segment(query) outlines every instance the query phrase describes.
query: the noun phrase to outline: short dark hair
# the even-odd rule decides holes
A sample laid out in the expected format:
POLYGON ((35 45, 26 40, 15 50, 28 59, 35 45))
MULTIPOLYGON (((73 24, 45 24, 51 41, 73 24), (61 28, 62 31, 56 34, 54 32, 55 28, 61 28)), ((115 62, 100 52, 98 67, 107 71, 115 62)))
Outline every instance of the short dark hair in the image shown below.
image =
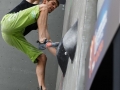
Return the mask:
POLYGON ((56 1, 59 7, 59 1, 57 0, 56 1))
MULTIPOLYGON (((60 1, 56 0, 58 6, 59 6, 59 2, 60 1)), ((46 1, 50 1, 52 0, 48 0, 46 1)))

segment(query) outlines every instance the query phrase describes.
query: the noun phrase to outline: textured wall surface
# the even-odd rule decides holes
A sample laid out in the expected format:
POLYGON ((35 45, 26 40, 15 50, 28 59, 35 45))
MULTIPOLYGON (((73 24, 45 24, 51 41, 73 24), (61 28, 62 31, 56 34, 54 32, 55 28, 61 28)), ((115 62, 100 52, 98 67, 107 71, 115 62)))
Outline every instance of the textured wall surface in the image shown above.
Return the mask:
MULTIPOLYGON (((0 34, 0 90, 37 90, 38 85, 35 70, 36 65, 31 62, 28 57, 21 52, 12 47, 5 43, 0 34)), ((64 6, 62 5, 60 5, 56 10, 49 15, 48 22, 48 29, 50 34, 53 41, 59 41, 61 38, 63 25, 64 11, 64 6)), ((48 58, 46 69, 46 85, 48 89, 49 90, 55 90, 56 81, 58 64, 56 58, 46 50, 44 51, 48 58)), ((3 15, 10 11, 10 10, 22 1, 23 0, 0 0, 0 20, 2 19, 3 15)), ((36 31, 38 30, 30 32, 26 37, 27 40, 35 46, 38 47, 36 40, 38 40, 38 32, 36 31)))
POLYGON ((95 25, 97 18, 97 11, 98 13, 98 15, 103 2, 103 0, 99 2, 97 1, 99 0, 66 0, 65 10, 64 21, 62 37, 64 37, 65 34, 69 29, 75 22, 77 20, 78 20, 78 24, 77 45, 75 56, 73 63, 72 64, 70 58, 69 60, 65 77, 64 78, 60 68, 58 68, 58 73, 56 86, 56 90, 85 90, 84 84, 85 82, 85 68, 89 68, 87 67, 85 67, 85 63, 87 63, 89 62, 85 60, 87 53, 87 51, 89 48, 92 37, 94 31, 95 25), (97 10, 98 8, 98 11, 97 10))

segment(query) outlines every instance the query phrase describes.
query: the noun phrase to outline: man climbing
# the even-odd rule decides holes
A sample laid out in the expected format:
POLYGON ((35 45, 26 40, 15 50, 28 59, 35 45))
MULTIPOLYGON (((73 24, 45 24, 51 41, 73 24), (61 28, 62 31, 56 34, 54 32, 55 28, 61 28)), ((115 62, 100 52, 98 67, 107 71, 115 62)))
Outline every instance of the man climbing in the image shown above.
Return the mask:
POLYGON ((34 30, 38 28, 39 40, 40 45, 40 49, 42 49, 42 50, 46 48, 53 54, 56 55, 56 49, 52 47, 45 47, 47 44, 47 42, 51 42, 51 40, 49 34, 47 30, 47 23, 48 13, 50 13, 59 6, 59 4, 58 0, 43 0, 42 4, 38 4, 40 3, 40 0, 23 0, 22 2, 11 11, 4 16, 1 21, 1 30, 2 36, 5 42, 23 52, 30 58, 33 63, 37 63, 36 68, 36 72, 38 80, 39 88, 39 90, 46 90, 45 81, 45 69, 47 57, 46 56, 42 51, 36 48, 28 42, 27 41, 24 36, 28 34, 31 30, 34 30))

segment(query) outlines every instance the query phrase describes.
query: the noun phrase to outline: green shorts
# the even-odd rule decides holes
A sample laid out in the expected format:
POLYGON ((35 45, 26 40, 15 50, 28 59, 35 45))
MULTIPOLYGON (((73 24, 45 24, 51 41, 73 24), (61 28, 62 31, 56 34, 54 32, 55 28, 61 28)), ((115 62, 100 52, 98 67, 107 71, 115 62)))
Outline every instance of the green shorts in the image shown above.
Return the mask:
POLYGON ((23 33, 25 29, 26 26, 27 28, 27 26, 32 24, 36 22, 38 18, 40 13, 39 6, 40 5, 36 5, 36 6, 31 7, 27 9, 20 11, 16 13, 14 13, 8 14, 3 17, 1 21, 1 30, 2 36, 5 41, 6 42, 12 46, 15 47, 23 52, 31 59, 33 63, 37 63, 36 57, 37 58, 40 54, 44 53, 38 49, 28 42, 23 35, 23 33))

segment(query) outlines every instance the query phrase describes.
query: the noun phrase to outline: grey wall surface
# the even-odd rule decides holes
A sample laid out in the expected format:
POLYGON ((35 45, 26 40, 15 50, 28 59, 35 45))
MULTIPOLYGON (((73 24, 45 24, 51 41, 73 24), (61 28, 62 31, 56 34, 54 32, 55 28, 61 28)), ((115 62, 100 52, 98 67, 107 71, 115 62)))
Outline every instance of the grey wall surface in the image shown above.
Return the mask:
MULTIPOLYGON (((31 62, 28 57, 21 52, 12 47, 5 43, 0 34, 0 90, 37 90, 38 85, 37 80, 36 74, 35 71, 36 65, 31 62)), ((49 15, 48 22, 48 29, 51 37, 53 41, 58 41, 61 39, 63 24, 64 13, 64 9, 63 5, 60 5, 54 12, 49 15)), ((46 85, 48 89, 49 90, 55 90, 56 80, 57 75, 58 65, 56 58, 46 50, 44 52, 47 56, 48 59, 46 67, 46 85)), ((2 19, 3 15, 10 11, 10 10, 22 1, 23 0, 0 0, 0 20, 2 19)), ((38 40, 38 32, 36 31, 38 30, 30 32, 26 37, 27 40, 35 46, 38 47, 36 40, 38 40)))
POLYGON ((104 2, 104 0, 98 0, 97 9, 97 18, 99 14, 99 13, 104 2))
POLYGON ((87 63, 89 62, 85 60, 87 53, 88 48, 89 50, 90 44, 94 30, 96 21, 97 19, 97 13, 98 15, 103 2, 103 0, 98 2, 98 0, 66 0, 65 10, 64 21, 62 37, 64 37, 65 34, 69 29, 75 22, 77 19, 78 21, 78 31, 77 38, 78 36, 77 42, 77 46, 75 56, 73 63, 72 64, 70 58, 68 64, 68 65, 65 77, 64 78, 60 68, 58 68, 58 73, 56 86, 56 90, 85 90, 85 68, 88 68, 88 66, 85 67, 85 63, 87 63))

